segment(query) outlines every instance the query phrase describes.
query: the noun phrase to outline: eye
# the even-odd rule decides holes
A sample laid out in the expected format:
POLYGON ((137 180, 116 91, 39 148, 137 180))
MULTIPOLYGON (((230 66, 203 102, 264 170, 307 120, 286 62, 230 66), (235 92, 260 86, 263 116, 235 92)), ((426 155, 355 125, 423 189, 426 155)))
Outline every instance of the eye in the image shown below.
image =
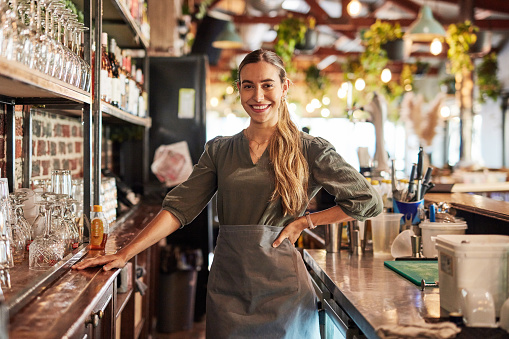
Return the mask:
POLYGON ((241 87, 244 89, 249 89, 253 87, 251 84, 245 84, 241 87))
POLYGON ((267 83, 262 87, 270 89, 274 87, 275 86, 271 83, 267 83))

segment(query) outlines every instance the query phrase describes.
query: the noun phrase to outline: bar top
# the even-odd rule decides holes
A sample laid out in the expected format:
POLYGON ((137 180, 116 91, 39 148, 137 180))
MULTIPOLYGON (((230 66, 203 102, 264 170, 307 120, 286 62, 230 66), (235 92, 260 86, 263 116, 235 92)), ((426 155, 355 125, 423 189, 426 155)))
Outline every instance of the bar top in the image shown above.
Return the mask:
POLYGON ((309 250, 305 249, 303 254, 304 260, 320 278, 331 292, 335 301, 339 304, 365 335, 369 338, 377 337, 376 330, 379 326, 387 324, 410 323, 415 323, 427 320, 438 320, 441 315, 439 292, 439 288, 433 287, 427 287, 424 292, 417 286, 383 265, 385 260, 392 260, 392 258, 378 258, 369 253, 358 255, 343 251, 339 253, 328 253, 324 250, 309 250))
POLYGON ((456 209, 493 218, 500 220, 509 222, 509 202, 499 201, 478 195, 463 193, 429 193, 425 195, 426 203, 448 202, 456 209))
MULTIPOLYGON (((111 285, 120 271, 116 269, 106 272, 99 267, 78 271, 68 269, 50 286, 45 289, 25 306, 15 314, 10 314, 9 329, 9 338, 58 338, 72 336, 78 328, 82 328, 85 321, 90 315, 95 305, 111 285)), ((160 210, 160 206, 150 206, 141 204, 135 207, 122 219, 118 220, 110 234, 106 246, 106 253, 112 253, 124 246, 137 236, 151 218, 160 210)), ((87 256, 99 255, 100 251, 88 251, 87 256)), ((30 275, 30 272, 26 266, 26 274, 30 275)))

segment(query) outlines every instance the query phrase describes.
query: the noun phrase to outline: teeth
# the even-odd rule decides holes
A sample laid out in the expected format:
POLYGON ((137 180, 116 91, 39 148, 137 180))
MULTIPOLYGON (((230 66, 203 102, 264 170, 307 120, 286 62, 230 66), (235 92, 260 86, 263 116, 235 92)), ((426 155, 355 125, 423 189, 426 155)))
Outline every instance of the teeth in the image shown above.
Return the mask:
POLYGON ((268 105, 264 105, 262 106, 253 106, 254 109, 260 110, 264 109, 268 107, 268 105))

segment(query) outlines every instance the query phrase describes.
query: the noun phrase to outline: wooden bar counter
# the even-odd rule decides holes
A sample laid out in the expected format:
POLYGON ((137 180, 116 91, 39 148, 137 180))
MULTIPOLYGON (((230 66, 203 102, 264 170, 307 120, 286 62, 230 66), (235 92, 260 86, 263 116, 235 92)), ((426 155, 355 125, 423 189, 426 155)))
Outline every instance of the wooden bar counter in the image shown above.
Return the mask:
MULTIPOLYGON (((116 269, 106 272, 99 268, 91 268, 81 271, 72 270, 71 266, 77 261, 85 257, 100 254, 83 246, 47 272, 29 271, 27 262, 10 270, 11 288, 2 287, 9 314, 9 324, 8 328, 9 338, 123 338, 145 338, 150 335, 153 316, 157 268, 157 244, 134 257, 128 264, 130 275, 127 279, 129 287, 125 293, 117 293, 117 279, 121 270, 116 269), (135 289, 135 267, 143 267, 147 273, 140 279, 149 287, 142 297, 135 289)), ((135 207, 113 225, 108 239, 106 253, 112 253, 131 241, 155 215, 160 210, 160 205, 142 205, 135 207)))

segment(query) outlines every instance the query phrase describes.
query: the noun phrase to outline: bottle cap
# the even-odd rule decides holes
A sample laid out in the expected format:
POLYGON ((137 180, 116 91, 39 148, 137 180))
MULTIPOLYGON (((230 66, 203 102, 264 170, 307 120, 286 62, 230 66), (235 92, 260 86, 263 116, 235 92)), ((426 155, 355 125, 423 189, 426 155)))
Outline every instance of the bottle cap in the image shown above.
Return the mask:
POLYGON ((379 185, 379 181, 377 180, 372 180, 371 183, 373 185, 379 185))
POLYGON ((93 208, 93 212, 102 212, 102 206, 100 205, 94 205, 93 208))
POLYGON ((114 53, 116 52, 116 48, 117 46, 116 41, 113 37, 110 41, 110 51, 114 53))
POLYGON ((101 44, 103 45, 107 45, 108 43, 108 36, 106 32, 102 32, 101 39, 101 44))

